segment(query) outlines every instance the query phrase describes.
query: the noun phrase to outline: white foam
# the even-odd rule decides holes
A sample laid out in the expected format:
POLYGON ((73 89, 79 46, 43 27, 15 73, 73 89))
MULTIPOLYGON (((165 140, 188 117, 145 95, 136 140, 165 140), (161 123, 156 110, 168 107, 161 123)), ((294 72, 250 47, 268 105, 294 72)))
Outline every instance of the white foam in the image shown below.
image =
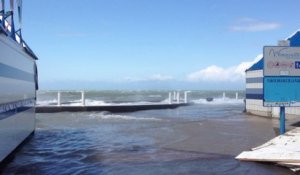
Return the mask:
POLYGON ((101 106, 110 105, 110 103, 106 103, 106 102, 100 100, 96 100, 86 99, 85 103, 87 104, 85 105, 94 106, 101 106))
POLYGON ((151 102, 145 101, 133 102, 119 103, 115 103, 112 105, 145 105, 160 104, 166 104, 167 102, 165 99, 164 101, 158 102, 151 102))
MULTIPOLYGON (((146 105, 161 104, 168 104, 169 100, 168 102, 168 99, 165 99, 165 100, 158 102, 141 101, 135 102, 131 102, 115 103, 109 103, 103 102, 104 105, 121 105, 119 106, 125 105, 123 106, 128 105, 146 105)), ((88 102, 87 104, 89 104, 88 102)), ((99 105, 101 105, 100 103, 99 105)))
POLYGON ((125 115, 110 114, 100 113, 93 113, 88 116, 94 119, 96 118, 100 119, 113 120, 139 120, 156 121, 161 121, 161 119, 159 119, 151 117, 137 117, 125 115))
MULTIPOLYGON (((86 100, 85 104, 91 106, 101 106, 110 105, 109 103, 105 103, 104 101, 97 100, 93 100, 87 99, 86 100)), ((57 105, 57 99, 52 99, 54 100, 43 100, 45 101, 39 100, 37 102, 37 106, 53 106, 57 105)), ((74 101, 70 101, 66 104, 61 104, 61 106, 81 106, 82 104, 81 100, 72 100, 74 101)))
POLYGON ((54 100, 48 100, 42 101, 38 100, 36 104, 38 106, 47 106, 57 104, 57 99, 52 99, 54 100))
MULTIPOLYGON (((160 104, 166 104, 168 103, 168 99, 162 100, 164 101, 156 102, 151 102, 145 101, 133 102, 115 103, 109 103, 99 100, 86 99, 85 104, 87 106, 108 106, 117 105, 122 106, 131 105, 143 105, 160 104)), ((54 100, 38 101, 37 100, 37 105, 40 106, 53 106, 57 105, 57 99, 52 99, 54 100)), ((61 106, 81 106, 82 104, 81 100, 73 100, 66 104, 61 104, 61 106)))
POLYGON ((243 99, 239 99, 227 98, 214 98, 212 102, 211 100, 210 102, 205 99, 202 99, 192 100, 193 103, 198 104, 204 104, 215 105, 230 104, 241 104, 243 103, 243 99))
MULTIPOLYGON (((94 100, 86 99, 85 104, 87 106, 107 106, 111 104, 109 103, 107 103, 103 101, 99 100, 94 100)), ((70 101, 70 103, 66 104, 61 104, 64 106, 80 106, 82 105, 82 101, 80 100, 73 100, 75 101, 70 101)))

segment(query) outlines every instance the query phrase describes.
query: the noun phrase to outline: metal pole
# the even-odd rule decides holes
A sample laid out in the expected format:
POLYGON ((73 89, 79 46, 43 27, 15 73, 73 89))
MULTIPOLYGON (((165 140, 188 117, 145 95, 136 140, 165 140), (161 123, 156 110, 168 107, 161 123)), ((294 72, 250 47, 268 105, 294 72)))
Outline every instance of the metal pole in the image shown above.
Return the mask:
POLYGON ((175 102, 176 98, 176 92, 174 90, 173 95, 173 99, 175 102))
POLYGON ((2 26, 5 30, 5 12, 6 14, 5 9, 5 0, 1 0, 2 8, 1 12, 2 10, 2 16, 1 14, 2 18, 2 26))
POLYGON ((238 92, 236 92, 236 100, 238 100, 238 92))
POLYGON ((57 105, 60 106, 61 106, 61 92, 58 92, 57 97, 57 105))
POLYGON ((85 92, 83 91, 81 91, 81 96, 82 106, 85 106, 85 92))
POLYGON ((181 102, 180 101, 180 92, 177 92, 177 103, 181 102))
POLYGON ((285 133, 285 107, 280 107, 280 133, 281 135, 285 133))
POLYGON ((172 94, 173 93, 169 92, 169 104, 172 104, 172 94))
POLYGON ((192 91, 185 91, 184 96, 185 94, 184 101, 186 103, 188 103, 188 94, 192 91))

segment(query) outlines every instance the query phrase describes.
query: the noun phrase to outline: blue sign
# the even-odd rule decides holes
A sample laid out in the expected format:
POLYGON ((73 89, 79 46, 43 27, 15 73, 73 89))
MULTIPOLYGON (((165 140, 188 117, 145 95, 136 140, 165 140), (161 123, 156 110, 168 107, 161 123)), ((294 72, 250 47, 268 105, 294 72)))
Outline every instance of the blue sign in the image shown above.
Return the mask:
POLYGON ((263 51, 264 59, 264 70, 263 68, 264 80, 263 84, 264 90, 264 106, 271 107, 275 106, 280 107, 280 134, 285 134, 285 107, 300 106, 300 47, 296 47, 276 46, 278 47, 270 46, 265 46, 263 51))
POLYGON ((300 77, 278 76, 271 76, 269 77, 264 77, 264 106, 299 106, 300 104, 300 77))

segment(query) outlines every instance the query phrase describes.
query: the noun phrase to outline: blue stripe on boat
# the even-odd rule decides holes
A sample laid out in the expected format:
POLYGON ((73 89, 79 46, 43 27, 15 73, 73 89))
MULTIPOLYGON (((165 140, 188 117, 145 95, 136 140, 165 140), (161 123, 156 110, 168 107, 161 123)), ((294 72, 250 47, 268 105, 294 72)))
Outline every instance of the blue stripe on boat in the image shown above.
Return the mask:
POLYGON ((2 63, 0 63, 0 77, 2 77, 16 79, 25 81, 34 82, 34 75, 24 71, 18 69, 7 65, 2 63))
POLYGON ((35 98, 31 98, 29 99, 22 100, 14 102, 13 102, 2 104, 0 106, 0 120, 7 118, 21 112, 25 111, 34 107, 35 105, 35 98))

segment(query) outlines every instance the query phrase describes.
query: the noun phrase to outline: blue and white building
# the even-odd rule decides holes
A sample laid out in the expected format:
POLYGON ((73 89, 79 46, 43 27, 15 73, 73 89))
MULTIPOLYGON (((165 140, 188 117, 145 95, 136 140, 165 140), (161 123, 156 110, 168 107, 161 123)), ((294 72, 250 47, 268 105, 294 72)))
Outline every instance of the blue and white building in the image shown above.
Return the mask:
MULTIPOLYGON (((257 63, 253 64, 250 68, 246 70, 246 112, 256 115, 270 117, 278 117, 279 115, 279 108, 277 107, 264 107, 263 104, 263 96, 264 98, 263 89, 263 69, 264 65, 263 56, 262 57, 257 63)), ((290 46, 300 46, 300 30, 299 30, 286 39, 290 44, 290 46)), ((300 107, 289 107, 287 108, 286 109, 286 114, 288 117, 295 116, 300 116, 300 107)))

